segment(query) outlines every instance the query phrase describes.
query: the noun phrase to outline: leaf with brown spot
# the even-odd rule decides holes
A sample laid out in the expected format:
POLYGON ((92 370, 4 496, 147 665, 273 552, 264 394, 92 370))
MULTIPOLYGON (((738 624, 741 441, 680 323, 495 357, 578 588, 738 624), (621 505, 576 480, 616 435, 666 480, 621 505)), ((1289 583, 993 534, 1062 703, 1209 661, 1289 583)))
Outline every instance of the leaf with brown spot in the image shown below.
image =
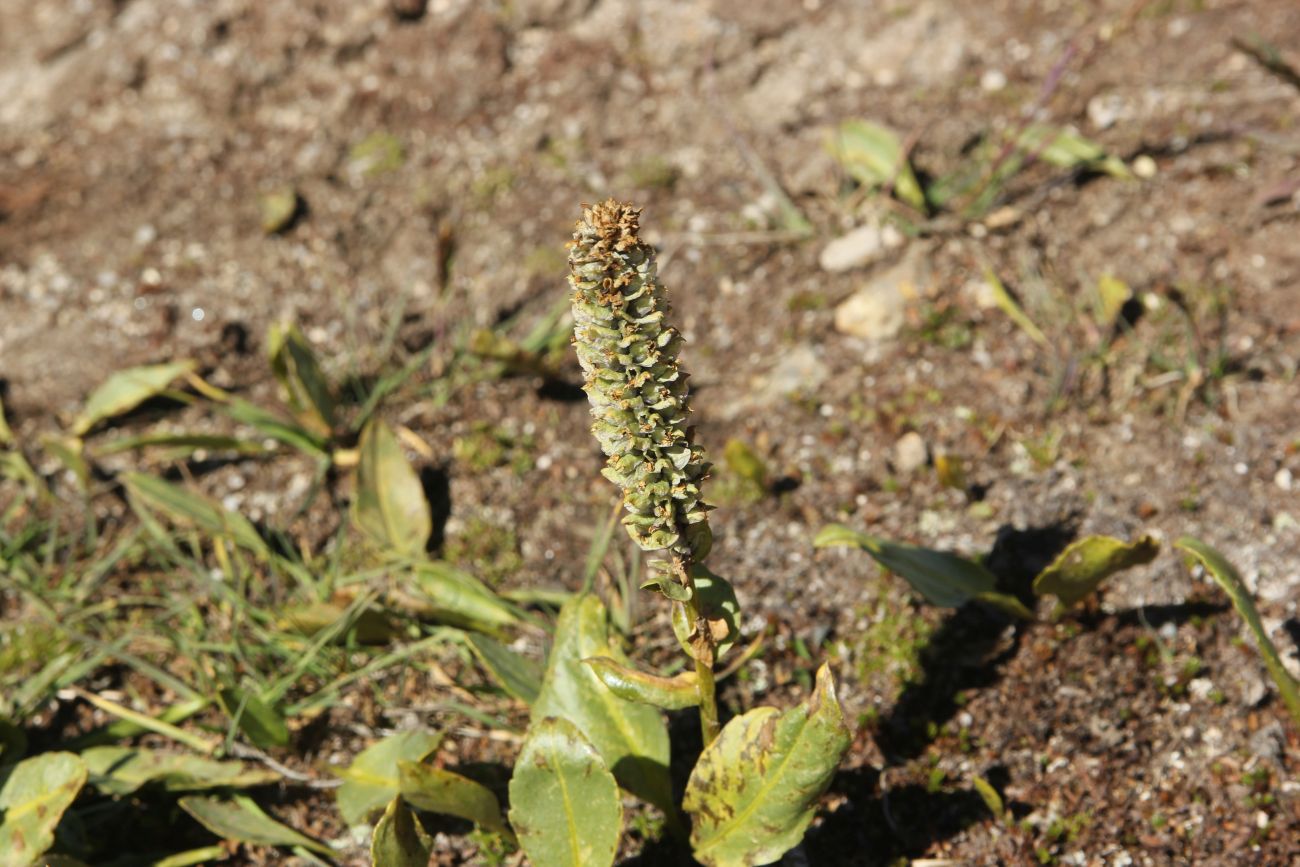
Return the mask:
POLYGON ((834 681, 825 664, 817 673, 816 687, 806 702, 782 713, 771 707, 760 707, 730 721, 715 741, 704 750, 688 782, 683 808, 694 819, 691 841, 696 859, 709 867, 727 867, 770 863, 798 844, 812 819, 816 804, 829 782, 852 739, 834 692, 834 681))

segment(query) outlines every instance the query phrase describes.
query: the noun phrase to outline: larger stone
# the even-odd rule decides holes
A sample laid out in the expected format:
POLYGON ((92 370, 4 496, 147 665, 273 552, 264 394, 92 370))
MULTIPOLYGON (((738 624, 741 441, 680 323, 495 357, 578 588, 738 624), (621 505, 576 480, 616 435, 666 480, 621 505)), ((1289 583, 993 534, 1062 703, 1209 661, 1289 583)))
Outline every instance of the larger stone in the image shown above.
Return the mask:
POLYGON ((888 340, 896 336, 904 325, 906 309, 909 301, 920 296, 926 287, 929 271, 921 248, 915 246, 900 262, 867 282, 864 286, 843 301, 835 310, 834 323, 836 330, 843 334, 874 341, 888 340))

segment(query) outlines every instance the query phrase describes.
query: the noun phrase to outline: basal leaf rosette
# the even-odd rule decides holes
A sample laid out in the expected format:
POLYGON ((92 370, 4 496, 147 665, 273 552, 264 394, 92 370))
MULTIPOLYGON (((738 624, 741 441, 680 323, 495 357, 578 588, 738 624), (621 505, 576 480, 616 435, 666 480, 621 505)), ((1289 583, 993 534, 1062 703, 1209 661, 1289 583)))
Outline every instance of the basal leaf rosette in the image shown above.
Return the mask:
POLYGON ((670 308, 658 277, 654 250, 638 237, 640 209, 610 200, 585 209, 569 248, 576 351, 585 374, 585 386, 594 418, 593 431, 608 459, 603 474, 622 489, 627 513, 622 522, 638 545, 647 551, 667 550, 695 561, 706 555, 711 536, 700 488, 710 468, 687 423, 690 410, 687 377, 678 364, 681 335, 664 321, 670 308))

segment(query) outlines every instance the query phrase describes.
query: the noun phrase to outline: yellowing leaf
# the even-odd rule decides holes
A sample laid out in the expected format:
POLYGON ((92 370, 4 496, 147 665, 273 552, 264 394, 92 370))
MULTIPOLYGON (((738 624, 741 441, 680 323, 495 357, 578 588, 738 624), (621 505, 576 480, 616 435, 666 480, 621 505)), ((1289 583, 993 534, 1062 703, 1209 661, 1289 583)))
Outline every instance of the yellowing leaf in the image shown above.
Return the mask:
POLYGON ((371 845, 371 862, 374 867, 427 867, 432 851, 433 841, 401 797, 395 797, 388 805, 382 817, 374 829, 371 845))
POLYGON ((399 766, 399 787, 403 799, 419 810, 455 816, 473 822, 487 830, 513 838, 513 834, 502 815, 499 802, 491 790, 479 783, 454 772, 410 761, 400 761, 399 766))
POLYGON ((622 822, 622 805, 617 785, 601 756, 574 724, 562 718, 546 717, 531 725, 510 783, 510 818, 522 848, 535 867, 607 867, 612 864, 617 852, 622 822))
POLYGON ((688 782, 683 807, 693 820, 691 841, 695 857, 709 867, 739 867, 773 862, 799 842, 812 819, 817 801, 830 782, 852 738, 835 695, 833 678, 825 665, 818 671, 815 689, 806 702, 782 713, 771 707, 759 707, 731 720, 713 743, 704 750, 688 782))
POLYGON ((926 211, 926 199, 903 149, 902 142, 894 131, 882 125, 861 120, 843 122, 827 141, 827 149, 851 177, 867 187, 891 186, 899 199, 919 211, 926 211))
POLYGON ((88 773, 84 762, 76 755, 64 751, 43 754, 0 768, 0 867, 30 867, 54 841, 54 831, 64 813, 74 800, 86 781, 88 773))
POLYGON ((71 431, 74 436, 81 437, 93 428, 98 422, 131 410, 146 400, 161 393, 177 378, 195 369, 195 363, 189 360, 173 363, 136 367, 114 373, 90 395, 85 407, 73 423, 71 431))
POLYGON ((280 780, 280 775, 266 768, 253 768, 236 761, 218 761, 189 754, 120 746, 101 746, 84 750, 81 755, 89 771, 89 784, 104 793, 118 796, 130 794, 147 784, 159 783, 168 791, 193 791, 215 788, 243 788, 273 783, 280 780))
POLYGON ((344 781, 335 794, 340 813, 349 825, 361 825, 399 793, 399 761, 420 761, 435 750, 441 742, 442 734, 420 729, 413 729, 392 735, 363 750, 348 768, 337 773, 344 781))
POLYGON ((421 556, 432 529, 430 510, 419 477, 406 459, 395 435, 383 421, 376 419, 366 425, 360 438, 355 497, 352 506, 353 521, 360 530, 374 542, 395 554, 406 556, 421 556))
POLYGON ((1149 536, 1143 536, 1131 543, 1107 536, 1089 536, 1071 544, 1047 567, 1034 579, 1033 588, 1036 595, 1053 594, 1065 608, 1072 606, 1094 591, 1099 584, 1111 575, 1129 568, 1151 562, 1159 551, 1159 543, 1149 536))
POLYGON ((1108 329, 1113 327, 1118 319, 1125 305, 1132 297, 1132 291, 1127 283, 1110 275, 1104 275, 1098 282, 1096 288, 1097 297, 1095 308, 1095 315, 1097 326, 1108 329))

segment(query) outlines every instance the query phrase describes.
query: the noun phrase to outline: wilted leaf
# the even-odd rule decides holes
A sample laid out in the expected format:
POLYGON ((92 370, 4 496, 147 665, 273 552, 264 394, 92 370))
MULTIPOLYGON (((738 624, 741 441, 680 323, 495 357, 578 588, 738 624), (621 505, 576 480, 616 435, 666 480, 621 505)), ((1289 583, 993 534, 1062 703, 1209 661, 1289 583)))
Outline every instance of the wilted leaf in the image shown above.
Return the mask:
POLYGON ((482 665, 509 694, 531 705, 539 695, 544 671, 536 662, 513 651, 491 638, 476 633, 466 633, 466 640, 482 665))
POLYGON ((907 159, 899 136, 887 127, 867 121, 856 120, 843 122, 827 143, 828 150, 851 177, 867 187, 891 186, 899 199, 919 211, 926 211, 925 196, 907 159))
MULTIPOLYGON (((721 659, 733 645, 738 635, 740 610, 734 589, 728 581, 715 574, 701 564, 695 564, 692 568, 692 578, 695 588, 695 602, 698 611, 707 621, 711 630, 716 650, 715 661, 721 659)), ((672 608, 672 624, 679 641, 688 654, 694 656, 690 638, 694 634, 695 624, 688 622, 683 604, 674 604, 672 608)))
POLYGON ((1258 650, 1269 673, 1277 686, 1294 721, 1300 726, 1300 683, 1288 671, 1261 620, 1252 598, 1240 576, 1232 565, 1216 549, 1197 539, 1182 536, 1174 545, 1194 556, 1228 595, 1238 613, 1247 623, 1256 640, 1258 650))
POLYGON ((268 769, 250 767, 238 761, 219 761, 188 754, 119 746, 102 746, 84 750, 81 755, 89 771, 89 784, 105 794, 127 795, 150 783, 159 783, 168 791, 194 791, 216 788, 245 788, 273 783, 280 780, 280 775, 268 769))
POLYGON ((375 419, 368 423, 360 438, 355 497, 351 508, 354 522, 370 539, 394 553, 409 556, 422 555, 432 527, 430 511, 419 476, 407 461, 396 436, 382 420, 375 419))
POLYGON ((74 422, 71 431, 74 436, 81 437, 94 427, 98 422, 131 410, 148 399, 161 393, 177 378, 195 369, 194 361, 187 361, 131 368, 113 374, 91 394, 84 409, 74 422))
POLYGON ((371 858, 373 867, 427 867, 432 851, 433 841, 401 797, 395 797, 388 805, 382 817, 375 827, 371 843, 371 858))
POLYGON ((240 687, 229 687, 220 689, 218 695, 223 709, 255 746, 263 749, 286 746, 289 742, 290 734, 283 715, 275 708, 250 691, 240 687))
POLYGON ((581 664, 584 658, 603 656, 625 665, 628 659, 610 640, 605 606, 595 595, 584 595, 571 600, 561 609, 541 693, 533 706, 532 719, 535 724, 548 717, 559 717, 574 723, 596 749, 621 785, 630 792, 676 816, 669 775, 669 743, 666 725, 659 711, 647 705, 626 701, 611 693, 588 666, 581 664))
POLYGON ((618 663, 606 657, 591 657, 583 660, 607 688, 617 696, 629 701, 644 703, 667 710, 675 710, 696 706, 700 703, 698 679, 694 671, 682 673, 672 678, 653 675, 618 663))
POLYGON ((399 766, 399 786, 402 797, 416 809, 454 816, 473 822, 485 829, 513 838, 513 834, 502 815, 498 799, 493 792, 481 784, 454 772, 410 761, 400 761, 399 766))
POLYGON ((52 751, 0 768, 0 867, 26 867, 35 863, 38 857, 53 844, 55 828, 86 782, 88 772, 83 761, 76 754, 52 751))
POLYGON ((252 552, 263 555, 269 553, 267 546, 251 523, 240 514, 226 509, 213 500, 156 477, 141 473, 125 473, 121 478, 133 502, 160 513, 174 522, 228 538, 252 552))
POLYGON ((820 531, 814 541, 815 547, 849 546, 865 550, 885 569, 903 578, 929 602, 942 607, 958 607, 995 589, 996 577, 981 565, 951 553, 883 540, 839 525, 828 525, 820 531))
POLYGON ((443 735, 421 729, 413 729, 392 735, 372 745, 360 753, 349 767, 337 773, 344 782, 335 793, 340 813, 349 826, 365 823, 372 814, 390 801, 399 791, 399 761, 420 761, 435 750, 441 742, 443 735))
POLYGON ((549 717, 533 722, 516 764, 510 784, 510 818, 522 849, 536 867, 609 867, 617 852, 622 822, 622 805, 617 785, 601 756, 576 726, 564 719, 549 717))
POLYGON ((1064 607, 1072 606, 1094 591, 1106 578, 1123 570, 1150 562, 1158 552, 1160 543, 1148 536, 1143 536, 1131 543, 1107 536, 1089 536, 1071 544, 1047 567, 1033 581, 1034 594, 1041 596, 1049 593, 1056 596, 1064 607))
POLYGON ((321 436, 328 436, 334 425, 335 401, 331 387, 310 345, 295 325, 271 325, 267 340, 271 369, 283 388, 288 404, 304 423, 321 436))
POLYGON ((401 593, 397 602, 418 615, 450 625, 494 633, 520 622, 516 610, 475 577, 441 561, 416 564, 408 574, 414 582, 413 593, 401 593))
POLYGON ((782 713, 771 707, 759 707, 731 720, 714 742, 704 749, 688 781, 683 808, 694 819, 691 840, 695 857, 709 867, 724 867, 770 863, 798 844, 812 819, 816 804, 831 779, 852 738, 835 695, 833 678, 824 664, 817 674, 816 687, 806 702, 782 713))
POLYGON ((308 837, 282 824, 269 816, 248 796, 236 795, 228 801, 210 797, 192 796, 181 798, 178 805, 207 829, 221 838, 255 845, 292 847, 299 846, 326 856, 334 855, 333 849, 323 843, 308 837))

